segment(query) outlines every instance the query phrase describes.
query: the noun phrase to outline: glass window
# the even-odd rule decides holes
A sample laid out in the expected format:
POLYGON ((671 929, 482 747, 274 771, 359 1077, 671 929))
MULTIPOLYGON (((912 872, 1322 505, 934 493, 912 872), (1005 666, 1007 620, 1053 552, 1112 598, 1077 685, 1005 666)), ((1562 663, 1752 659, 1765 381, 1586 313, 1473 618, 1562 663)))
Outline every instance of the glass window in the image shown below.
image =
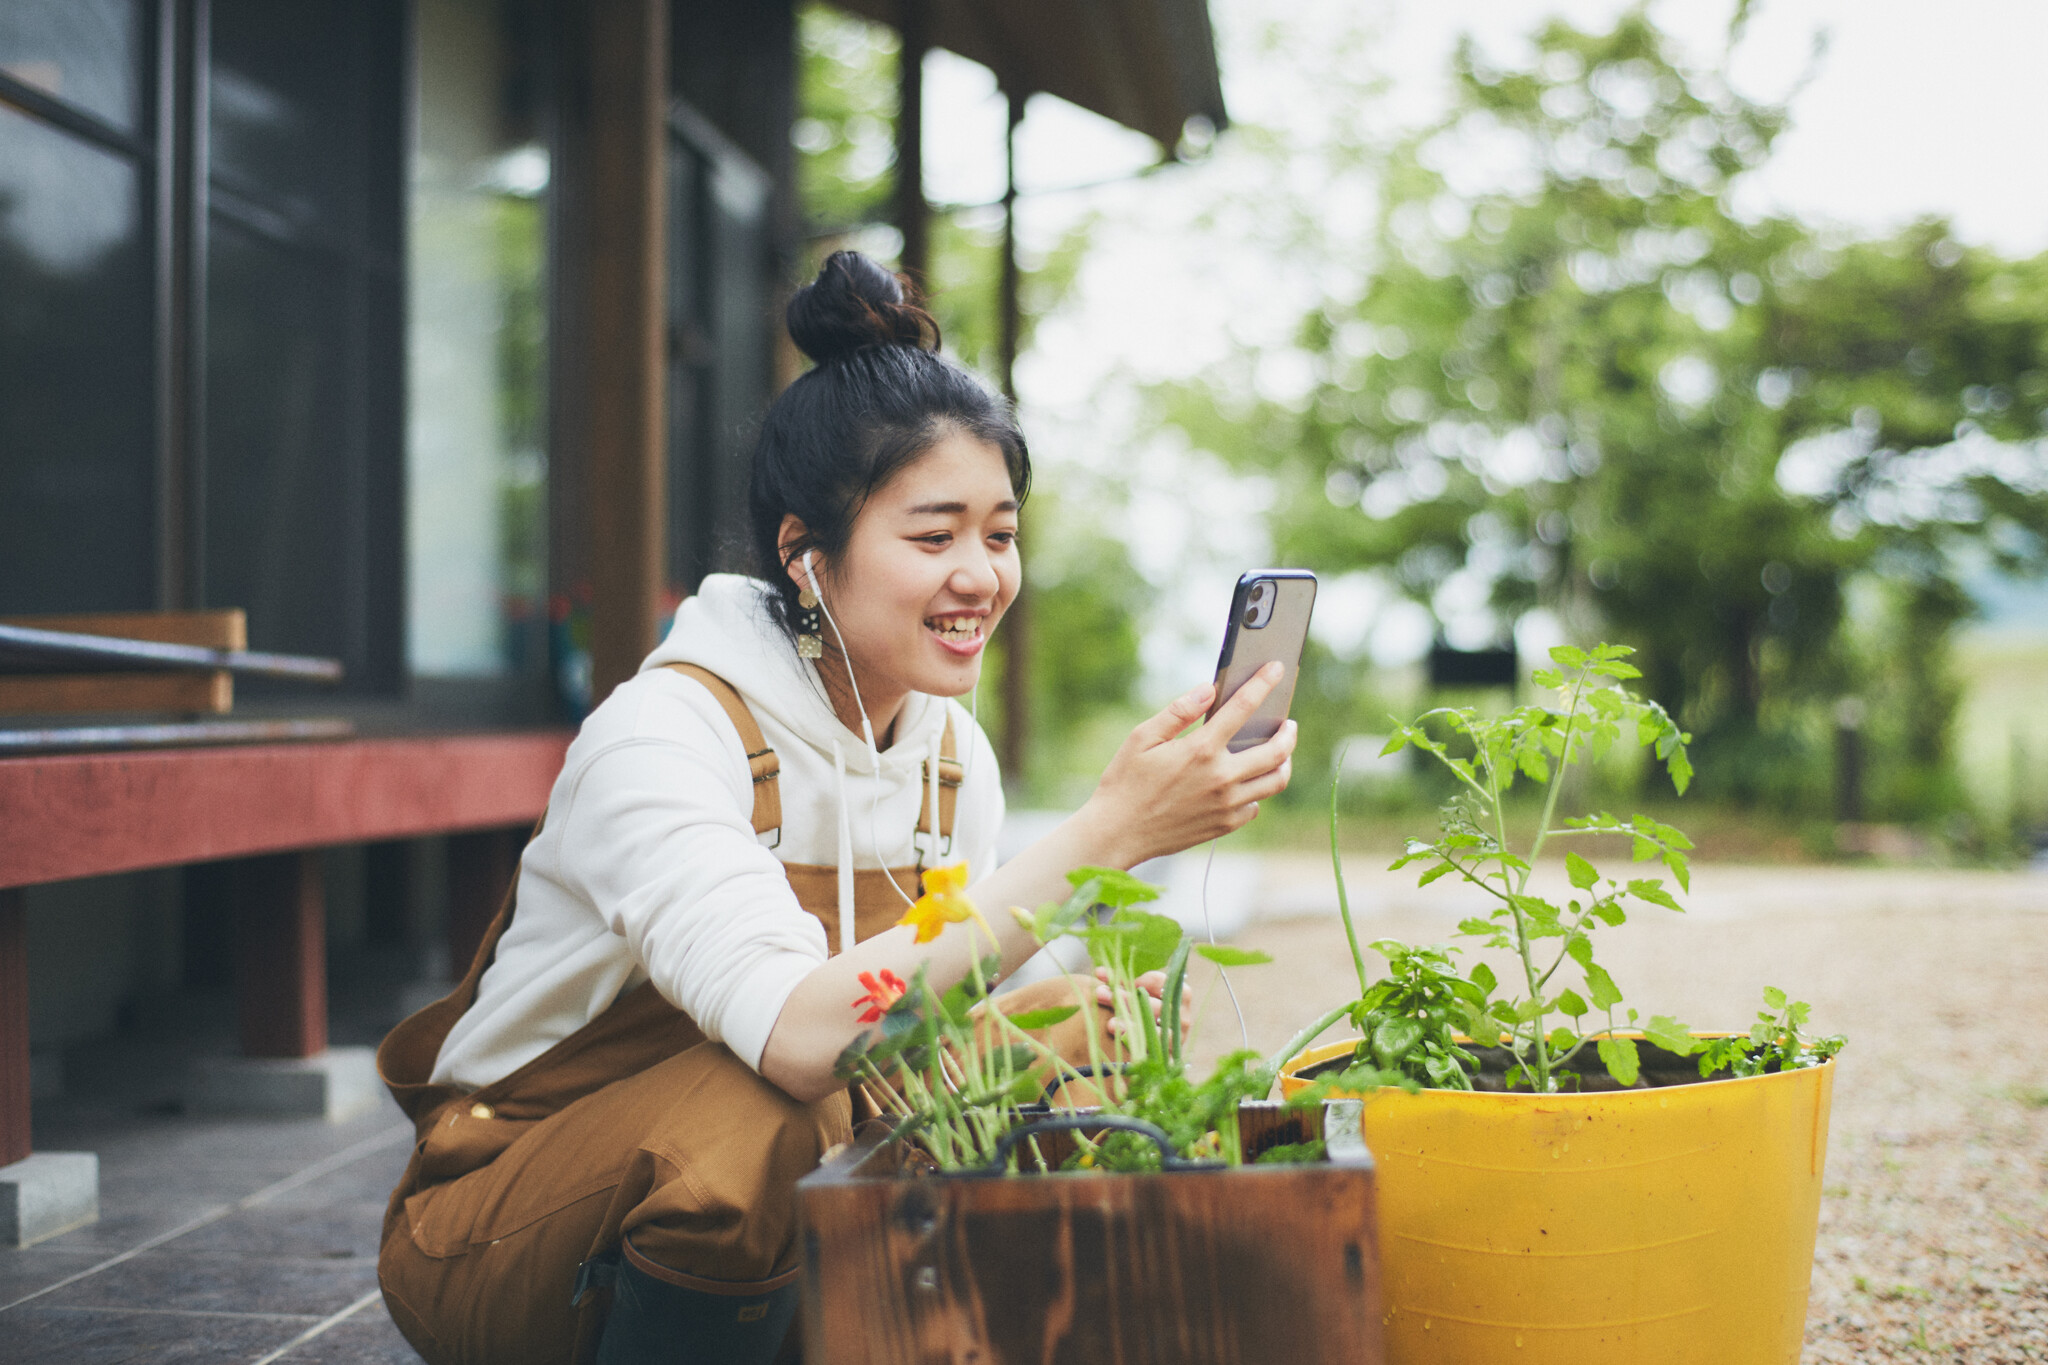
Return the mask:
POLYGON ((328 262, 261 237, 215 215, 210 246, 207 308, 208 436, 205 484, 205 600, 212 605, 245 607, 252 647, 342 657, 352 665, 361 660, 359 561, 351 553, 361 506, 358 459, 352 458, 347 281, 328 262))
POLYGON ((545 587, 546 190, 550 173, 548 152, 521 98, 535 87, 520 30, 499 0, 419 0, 415 9, 418 76, 409 245, 408 652, 413 674, 432 677, 480 677, 522 672, 543 659, 542 616, 545 587))
POLYGON ((749 429, 770 398, 772 356, 762 319, 771 316, 774 269, 764 228, 772 185, 767 175, 741 150, 684 106, 672 118, 668 163, 668 365, 669 586, 672 597, 692 591, 706 573, 731 566, 743 557, 749 429))
POLYGON ((145 122, 143 28, 138 0, 9 0, 0 6, 0 72, 96 116, 124 131, 138 132, 145 122))
POLYGON ((211 0, 211 199, 208 220, 201 584, 206 604, 246 608, 252 646, 339 657, 354 693, 391 693, 401 685, 400 415, 403 401, 402 263, 391 248, 401 237, 401 85, 404 7, 395 0, 309 0, 285 6, 262 0, 211 0))
POLYGON ((295 223, 320 225, 333 234, 350 234, 365 217, 365 164, 373 149, 364 145, 364 102, 377 92, 366 87, 362 49, 374 27, 365 16, 351 16, 344 0, 296 0, 288 5, 269 0, 214 0, 212 7, 212 63, 209 95, 211 176, 218 185, 238 194, 256 196, 295 223))
POLYGON ((153 282, 140 169, 125 157, 105 152, 0 105, 0 613, 147 609, 155 604, 153 282))

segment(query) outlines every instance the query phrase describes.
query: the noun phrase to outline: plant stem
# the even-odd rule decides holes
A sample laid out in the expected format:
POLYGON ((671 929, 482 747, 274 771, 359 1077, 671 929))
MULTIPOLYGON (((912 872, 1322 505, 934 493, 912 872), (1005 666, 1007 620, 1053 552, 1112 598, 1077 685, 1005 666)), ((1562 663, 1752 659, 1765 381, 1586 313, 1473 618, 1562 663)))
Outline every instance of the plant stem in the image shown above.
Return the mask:
MULTIPOLYGON (((1338 847, 1338 775, 1333 775, 1331 785, 1329 819, 1331 855, 1342 920, 1358 979, 1361 999, 1369 989, 1366 966, 1348 902, 1348 895, 1338 847)), ((1340 749, 1336 765, 1337 773, 1341 774, 1344 750, 1340 749)))
POLYGON ((1349 1012, 1351 1006, 1347 1003, 1332 1010, 1299 1032, 1277 1052, 1272 1055, 1267 1064, 1268 1069, 1277 1073, 1284 1064, 1294 1058, 1319 1036, 1349 1012))
POLYGON ((1524 889, 1537 857, 1549 835, 1566 770, 1570 765, 1575 717, 1583 695, 1587 674, 1583 669, 1575 682, 1565 722, 1562 751, 1557 758, 1544 808, 1528 859, 1529 867, 1522 873, 1522 885, 1517 888, 1518 892, 1524 889))
MULTIPOLYGON (((1521 894, 1519 888, 1508 902, 1514 919, 1517 951, 1536 1011, 1533 1023, 1533 1039, 1537 1068, 1537 1093, 1550 1093, 1550 1072, 1545 1023, 1547 1012, 1542 1007, 1541 981, 1535 967, 1525 912, 1516 898, 1521 894)), ((1506 860, 1508 856, 1504 814, 1497 776, 1489 757, 1487 769, 1504 885, 1514 885, 1506 860)))

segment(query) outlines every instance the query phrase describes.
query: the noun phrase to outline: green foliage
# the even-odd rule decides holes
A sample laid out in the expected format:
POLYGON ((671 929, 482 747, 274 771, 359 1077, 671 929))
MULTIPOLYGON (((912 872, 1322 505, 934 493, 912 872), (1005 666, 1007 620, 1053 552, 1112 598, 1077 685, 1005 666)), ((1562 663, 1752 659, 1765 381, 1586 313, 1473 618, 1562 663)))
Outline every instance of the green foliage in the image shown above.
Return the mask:
POLYGON ((1849 240, 1783 217, 1738 218, 1732 191, 1770 155, 1788 109, 1738 95, 1719 72, 1683 70, 1639 6, 1602 34, 1554 21, 1537 34, 1528 69, 1492 69, 1469 44, 1456 55, 1454 108, 1382 157, 1381 209, 1369 272, 1329 271, 1363 285, 1332 294, 1302 320, 1291 345, 1318 377, 1303 401, 1262 398, 1251 380, 1263 357, 1251 353, 1159 397, 1161 417, 1234 465, 1270 474, 1280 492, 1269 519, 1278 556, 1328 573, 1369 568, 1426 604, 1457 574, 1488 581, 1501 624, 1540 604, 1587 634, 1599 625, 1640 642, 1647 690, 1699 737, 1721 793, 1788 804, 1826 795, 1826 705, 1866 687, 1885 712, 1884 804, 1894 814, 1939 808, 1955 692, 1946 668, 1949 629, 1966 610, 1954 547, 1980 545, 2009 573, 2048 569, 2048 480, 2038 455, 2048 406, 2048 256, 2018 262, 1959 244, 1934 220, 1879 240, 1849 240), (1879 640, 1850 647, 1844 595, 1875 576, 1902 599, 1879 640), (1498 152, 1525 171, 1518 183, 1474 186, 1470 166, 1498 152))
MULTIPOLYGON (((1640 1050, 1621 1031, 1624 994, 1593 953, 1596 932, 1623 924, 1634 906, 1683 911, 1661 877, 1611 877, 1574 849, 1563 860, 1573 896, 1554 900, 1530 892, 1532 868, 1550 838, 1626 836, 1634 862, 1659 861, 1681 889, 1689 888, 1688 838, 1678 829, 1638 814, 1623 820, 1607 813, 1557 820, 1566 771, 1621 744, 1653 754, 1681 795, 1692 780, 1686 736, 1659 704, 1636 697, 1624 684, 1638 676, 1627 647, 1603 644, 1587 650, 1566 646, 1551 651, 1556 668, 1538 671, 1536 683, 1560 695, 1562 708, 1532 704, 1489 718, 1471 709, 1439 710, 1395 729, 1386 751, 1419 748, 1454 775, 1464 790, 1444 807, 1435 841, 1411 839, 1394 869, 1420 865, 1419 886, 1455 874, 1491 898, 1487 912, 1461 921, 1456 936, 1474 946, 1512 953, 1521 967, 1520 993, 1501 995, 1495 972, 1483 962, 1461 977, 1450 949, 1381 941, 1371 946, 1388 961, 1388 974, 1368 984, 1338 863, 1340 908, 1359 968, 1361 995, 1348 1010, 1361 1035, 1354 1058, 1435 1088, 1470 1089, 1478 1060, 1458 1039, 1505 1046, 1515 1058, 1505 1080, 1546 1094, 1557 1089, 1567 1066, 1590 1042, 1608 1073, 1623 1087, 1640 1080, 1640 1050), (1521 778, 1544 788, 1542 816, 1523 852, 1511 846, 1504 801, 1521 778)), ((1762 1015, 1748 1038, 1717 1045, 1701 1072, 1732 1068, 1738 1074, 1823 1060, 1841 1046, 1839 1038, 1807 1043, 1799 1033, 1808 1009, 1773 989, 1765 997, 1780 1016, 1762 1015)), ((1699 1047, 1686 1025, 1660 1014, 1643 1023, 1631 1008, 1624 1018, 1651 1042, 1683 1057, 1699 1047)), ((1335 801, 1330 815, 1333 856, 1336 845, 1335 801)))
POLYGON ((828 5, 813 3, 802 6, 798 18, 798 116, 792 134, 796 149, 798 195, 808 221, 826 228, 842 230, 885 219, 893 182, 898 43, 893 29, 856 18, 828 5))
POLYGON ((1768 986, 1764 992, 1765 1007, 1747 1034, 1708 1041, 1694 1040, 1699 1054, 1699 1072, 1704 1079, 1725 1071, 1737 1078, 1820 1064, 1840 1051, 1846 1042, 1839 1034, 1810 1040, 1802 1032, 1811 1010, 1807 1003, 1789 1000, 1784 990, 1768 986))
MULTIPOLYGON (((1236 1116, 1240 1103, 1269 1092, 1279 1063, 1245 1051, 1224 1058, 1207 1079, 1197 1082, 1186 1073, 1180 1004, 1187 963, 1195 953, 1226 967, 1268 962, 1266 954, 1206 944, 1197 946, 1172 919, 1138 908, 1158 897, 1160 889, 1117 868, 1083 867, 1069 873, 1070 896, 1012 915, 1042 944, 1075 938, 1108 980, 1118 1047, 1113 1058, 1090 1028, 1088 1068, 1081 1076, 1028 1032, 1051 1027, 1096 1004, 1091 1000, 1009 1016, 984 1004, 1000 960, 992 954, 978 962, 967 978, 941 994, 932 990, 923 967, 870 1029, 844 1049, 835 1074, 865 1083, 897 1117, 897 1136, 914 1134, 943 1170, 986 1166, 1001 1136, 1024 1120, 1019 1110, 1045 1092, 1067 1093, 1085 1086, 1103 1091, 1101 1113, 1146 1120, 1166 1132, 1180 1157, 1237 1164, 1242 1160, 1236 1116), (1164 987, 1156 998, 1136 983, 1149 972, 1164 972, 1164 987), (1063 1092, 1064 1079, 1081 1083, 1063 1092)), ((1078 1139, 1074 1168, 1110 1171, 1157 1170, 1159 1153, 1151 1142, 1126 1131, 1078 1139)), ((1371 1070, 1351 1076, 1358 1083, 1398 1082, 1400 1077, 1371 1070)))

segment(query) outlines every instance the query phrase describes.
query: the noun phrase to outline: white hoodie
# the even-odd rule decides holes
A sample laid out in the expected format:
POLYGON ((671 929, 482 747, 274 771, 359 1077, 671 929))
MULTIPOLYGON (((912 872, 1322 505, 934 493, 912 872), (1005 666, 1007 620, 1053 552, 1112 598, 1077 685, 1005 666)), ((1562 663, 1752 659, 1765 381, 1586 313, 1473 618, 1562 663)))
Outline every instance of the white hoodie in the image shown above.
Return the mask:
POLYGON ((713 575, 680 607, 666 641, 585 720, 552 790, 543 831, 524 851, 514 917, 480 983, 476 1001, 448 1033, 432 1080, 475 1089, 511 1073, 600 1014, 624 992, 651 978, 660 994, 754 1069, 789 993, 829 955, 822 927, 796 901, 780 862, 840 867, 844 915, 852 913, 849 869, 911 865, 923 762, 935 756, 949 709, 965 767, 950 855, 926 862, 970 860, 977 871, 990 870, 1004 810, 997 763, 989 742, 960 705, 913 692, 907 700, 878 773, 863 739, 836 719, 816 674, 769 617, 763 584, 737 575, 713 575), (662 664, 696 663, 728 681, 745 700, 779 760, 783 821, 779 842, 753 834, 751 771, 732 723, 706 688, 662 664))

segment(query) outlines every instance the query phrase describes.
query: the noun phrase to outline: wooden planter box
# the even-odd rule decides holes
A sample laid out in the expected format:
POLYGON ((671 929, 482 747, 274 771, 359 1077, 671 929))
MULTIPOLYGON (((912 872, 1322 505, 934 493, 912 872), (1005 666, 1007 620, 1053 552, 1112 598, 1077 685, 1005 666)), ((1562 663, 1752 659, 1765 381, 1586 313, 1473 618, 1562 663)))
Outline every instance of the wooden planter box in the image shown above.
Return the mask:
MULTIPOLYGON (((1338 1101, 1329 1122, 1336 1160, 1310 1165, 1258 1165, 1149 1174, 943 1175, 908 1172, 899 1146, 856 1142, 798 1185, 804 1248, 802 1331, 808 1365, 1206 1365, 1211 1362, 1377 1365, 1383 1360, 1375 1175, 1370 1156, 1356 1138, 1357 1102, 1338 1101)), ((1248 1152, 1305 1136, 1303 1116, 1256 1104, 1240 1122, 1248 1152)))

